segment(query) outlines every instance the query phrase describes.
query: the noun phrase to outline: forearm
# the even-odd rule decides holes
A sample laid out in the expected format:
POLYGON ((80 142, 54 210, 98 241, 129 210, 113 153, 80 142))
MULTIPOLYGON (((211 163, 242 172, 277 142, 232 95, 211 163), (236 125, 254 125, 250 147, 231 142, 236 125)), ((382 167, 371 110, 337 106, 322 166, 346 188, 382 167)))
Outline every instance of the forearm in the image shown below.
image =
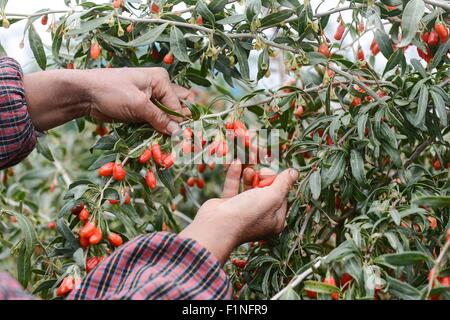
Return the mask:
POLYGON ((43 131, 59 126, 73 119, 85 116, 89 108, 90 99, 86 76, 85 72, 80 70, 52 70, 50 71, 40 72, 29 74, 24 76, 24 83, 25 97, 28 107, 28 113, 36 130, 43 131))

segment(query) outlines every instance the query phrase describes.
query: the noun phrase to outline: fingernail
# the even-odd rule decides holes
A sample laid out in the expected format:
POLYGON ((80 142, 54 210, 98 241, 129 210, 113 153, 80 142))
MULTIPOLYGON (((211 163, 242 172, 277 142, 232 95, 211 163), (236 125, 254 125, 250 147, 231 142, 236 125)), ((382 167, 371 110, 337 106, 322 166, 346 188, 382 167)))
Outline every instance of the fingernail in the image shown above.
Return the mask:
POLYGON ((294 169, 290 169, 289 172, 289 173, 293 180, 297 180, 299 175, 298 171, 294 169))
POLYGON ((166 130, 172 134, 174 134, 178 131, 181 130, 180 126, 174 121, 170 121, 167 126, 166 130))

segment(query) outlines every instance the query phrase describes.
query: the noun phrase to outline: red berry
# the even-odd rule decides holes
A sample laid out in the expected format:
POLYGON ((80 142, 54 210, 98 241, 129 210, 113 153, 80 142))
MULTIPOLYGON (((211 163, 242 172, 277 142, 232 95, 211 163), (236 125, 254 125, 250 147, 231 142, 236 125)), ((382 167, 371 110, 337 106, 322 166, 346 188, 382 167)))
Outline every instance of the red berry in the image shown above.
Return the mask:
POLYGON ((302 106, 298 106, 298 107, 294 114, 296 118, 301 118, 302 115, 304 111, 304 108, 302 106))
POLYGON ((334 38, 339 41, 340 40, 341 40, 343 35, 345 31, 345 24, 344 24, 341 22, 338 27, 335 33, 334 38))
POLYGON ((140 164, 144 164, 150 160, 152 156, 152 154, 151 150, 147 148, 148 149, 145 149, 141 156, 140 156, 138 160, 140 164))
POLYGON ((75 286, 75 281, 73 277, 74 276, 68 276, 66 277, 65 277, 60 285, 57 290, 57 296, 59 297, 63 297, 65 296, 72 291, 75 286))
POLYGON ((170 153, 171 154, 167 154, 163 155, 162 164, 166 169, 168 169, 173 166, 175 160, 173 155, 170 153))
POLYGON ((196 182, 198 188, 203 189, 205 185, 205 181, 201 178, 199 177, 196 182))
POLYGON ((327 43, 323 42, 322 42, 319 47, 318 52, 325 56, 325 57, 329 58, 330 56, 330 51, 328 46, 327 43))
POLYGON ((124 180, 126 175, 126 171, 123 168, 121 164, 115 164, 115 166, 113 168, 113 177, 116 181, 120 181, 124 180))
POLYGON ((196 181, 195 177, 189 177, 187 181, 186 182, 189 187, 193 187, 196 183, 196 181))
POLYGON ((111 176, 113 173, 113 171, 115 164, 114 162, 110 162, 101 166, 98 171, 99 175, 104 177, 111 176))
POLYGON ((363 61, 365 60, 364 50, 363 52, 362 48, 359 48, 357 54, 357 56, 358 60, 363 61))
POLYGON ((122 4, 122 0, 114 0, 113 3, 113 7, 116 9, 120 8, 122 4))
POLYGON ((434 46, 438 45, 439 41, 439 36, 437 32, 435 31, 431 31, 429 34, 428 40, 427 42, 429 46, 434 46))
POLYGON ((67 69, 74 69, 74 64, 72 62, 68 62, 70 63, 67 63, 66 68, 67 69))
POLYGON ((158 48, 153 47, 151 51, 151 56, 153 61, 155 62, 159 60, 159 53, 157 49, 158 48))
POLYGON ((88 238, 92 236, 95 232, 97 228, 96 228, 95 224, 91 223, 92 222, 87 222, 80 230, 79 234, 81 238, 88 238))
POLYGON ((163 61, 165 64, 170 65, 174 62, 174 57, 172 53, 169 53, 164 56, 163 61))
POLYGON ((247 264, 246 260, 238 259, 233 259, 231 260, 232 264, 233 264, 237 267, 241 269, 245 268, 246 264, 247 264))
POLYGON ((54 221, 50 221, 52 222, 49 222, 47 226, 48 226, 48 228, 53 230, 54 229, 56 228, 56 223, 54 221))
POLYGON ((107 237, 108 242, 112 245, 112 246, 117 247, 121 246, 123 244, 123 240, 121 236, 118 234, 114 233, 110 233, 107 237))
POLYGON ((199 26, 203 25, 203 20, 202 16, 198 16, 196 21, 198 25, 201 25, 199 26))
POLYGON ((85 208, 83 208, 80 213, 79 216, 80 221, 84 221, 83 222, 88 220, 90 215, 89 211, 85 208))
POLYGON ((206 169, 206 165, 203 163, 202 163, 198 165, 198 171, 199 173, 203 173, 206 169))
POLYGON ((370 47, 372 54, 372 55, 376 56, 380 51, 378 44, 375 39, 375 37, 372 42, 370 47))
POLYGON ((266 178, 261 179, 258 184, 258 188, 261 188, 266 187, 271 185, 276 178, 276 175, 266 178))
POLYGON ((354 97, 351 104, 352 107, 356 107, 360 106, 362 102, 361 98, 357 97, 354 97))
POLYGON ((153 2, 151 5, 151 12, 157 14, 161 11, 160 10, 157 4, 153 2))
POLYGON ((156 179, 155 175, 152 170, 148 170, 145 177, 145 180, 148 187, 153 190, 154 189, 156 188, 156 179))
POLYGON ((45 15, 43 16, 42 16, 41 20, 41 24, 43 25, 47 25, 48 21, 48 17, 49 16, 45 15))
POLYGON ((88 273, 94 269, 98 264, 100 262, 98 258, 94 256, 93 256, 86 259, 86 272, 88 273))
POLYGON ((308 298, 312 299, 316 299, 317 297, 317 293, 313 291, 307 290, 305 290, 306 293, 308 298))
POLYGON ((425 43, 428 43, 428 41, 430 33, 429 32, 427 32, 423 34, 422 35, 421 37, 422 39, 425 43))
POLYGON ((447 27, 442 23, 437 23, 435 26, 435 31, 437 32, 441 43, 446 43, 448 39, 449 35, 449 33, 447 27))
POLYGON ((346 273, 344 273, 341 277, 340 281, 341 283, 341 287, 342 287, 346 289, 348 286, 347 284, 352 280, 353 280, 352 276, 350 274, 346 273))
POLYGON ((359 25, 359 29, 360 33, 364 32, 365 28, 364 22, 361 18, 359 25))
POLYGON ((435 159, 433 163, 433 166, 435 170, 441 170, 441 164, 439 160, 440 159, 435 159))
POLYGON ((90 52, 90 56, 92 60, 95 60, 99 58, 101 51, 101 49, 98 43, 97 42, 93 42, 91 45, 90 52))
POLYGON ((329 146, 333 145, 334 143, 331 137, 331 136, 328 135, 326 138, 326 144, 329 146))
POLYGON ((153 144, 151 149, 153 157, 156 163, 156 164, 161 165, 162 163, 162 154, 161 150, 160 145, 156 143, 157 144, 153 144))
POLYGON ((91 245, 95 245, 99 243, 102 239, 102 233, 101 229, 96 227, 93 234, 89 237, 89 242, 91 245))
POLYGON ((126 31, 129 33, 132 33, 133 29, 133 25, 131 24, 130 23, 127 27, 126 31))

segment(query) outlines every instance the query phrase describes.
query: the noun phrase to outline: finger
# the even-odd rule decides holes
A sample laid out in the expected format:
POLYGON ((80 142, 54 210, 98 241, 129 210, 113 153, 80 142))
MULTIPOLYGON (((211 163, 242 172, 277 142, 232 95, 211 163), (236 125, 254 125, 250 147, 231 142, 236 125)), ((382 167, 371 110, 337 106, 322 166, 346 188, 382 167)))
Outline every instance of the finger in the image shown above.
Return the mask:
MULTIPOLYGON (((173 89, 172 84, 168 75, 167 72, 163 72, 158 76, 158 80, 153 83, 155 83, 152 92, 152 97, 158 99, 162 104, 176 112, 181 113, 181 104, 179 98, 176 93, 173 89)), ((170 115, 169 117, 173 120, 180 122, 182 118, 170 115)))
POLYGON ((179 125, 174 121, 165 113, 149 101, 147 106, 144 120, 148 122, 154 129, 162 133, 170 135, 180 130, 179 125))
POLYGON ((176 94, 179 98, 181 100, 185 100, 191 103, 194 103, 195 101, 195 93, 190 90, 176 84, 173 84, 172 82, 172 87, 176 94))
POLYGON ((255 170, 251 167, 247 167, 244 171, 243 174, 243 178, 244 190, 247 190, 252 188, 252 186, 253 178, 255 174, 255 170))
POLYGON ((275 179, 271 186, 270 186, 266 189, 271 189, 272 193, 273 192, 279 193, 281 196, 285 197, 296 180, 298 179, 299 175, 298 171, 294 169, 287 169, 278 175, 275 179))
POLYGON ((276 175, 276 172, 268 168, 264 168, 264 167, 259 171, 260 179, 265 179, 273 176, 276 175))
POLYGON ((230 198, 238 194, 239 192, 240 183, 240 179, 242 168, 241 163, 239 159, 236 159, 230 166, 227 173, 225 181, 224 186, 222 197, 223 198, 230 198))

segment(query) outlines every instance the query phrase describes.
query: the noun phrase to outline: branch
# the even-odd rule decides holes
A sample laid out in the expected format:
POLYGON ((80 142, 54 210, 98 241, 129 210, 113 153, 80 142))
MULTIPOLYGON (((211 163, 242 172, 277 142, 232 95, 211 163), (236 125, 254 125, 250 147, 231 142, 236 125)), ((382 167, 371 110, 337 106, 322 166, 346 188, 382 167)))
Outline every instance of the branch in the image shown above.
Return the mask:
POLYGON ((435 138, 433 136, 425 141, 420 145, 417 148, 413 153, 409 159, 405 162, 405 168, 408 168, 416 159, 424 150, 434 142, 435 138))
POLYGON ((436 0, 424 0, 425 3, 432 5, 436 7, 439 7, 445 10, 446 11, 450 11, 450 4, 442 1, 436 0))

